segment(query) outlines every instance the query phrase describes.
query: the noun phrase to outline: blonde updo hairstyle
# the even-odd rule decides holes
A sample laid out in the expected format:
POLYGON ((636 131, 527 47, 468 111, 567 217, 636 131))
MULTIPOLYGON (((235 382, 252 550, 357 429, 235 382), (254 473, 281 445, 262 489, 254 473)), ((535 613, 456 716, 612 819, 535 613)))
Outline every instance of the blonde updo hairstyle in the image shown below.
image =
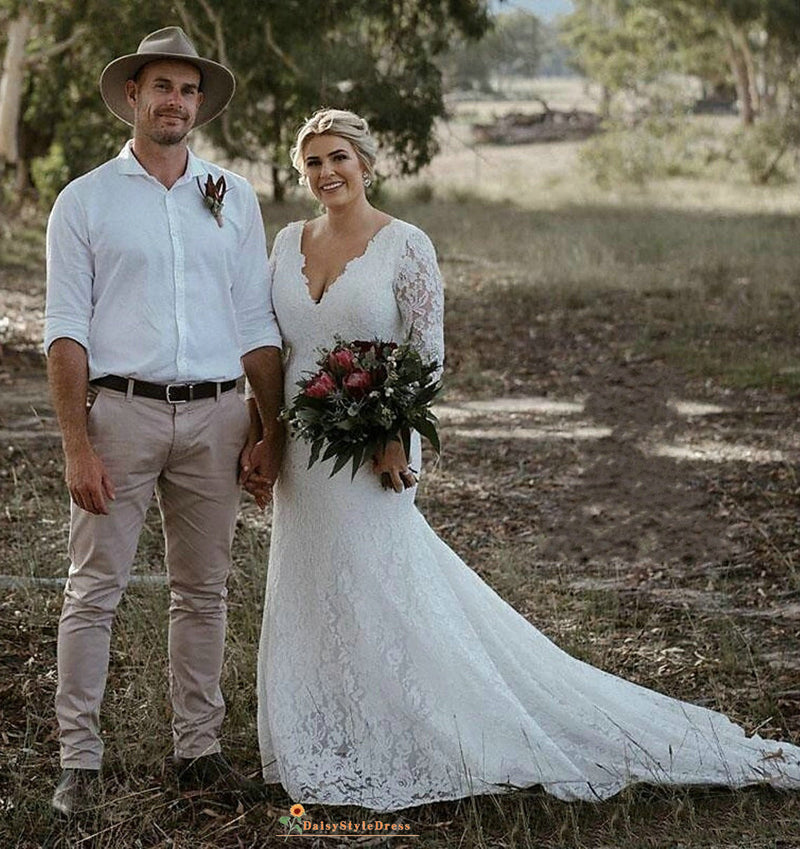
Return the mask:
POLYGON ((377 153, 377 144, 371 135, 367 121, 351 111, 326 108, 319 110, 307 119, 299 131, 290 153, 291 160, 294 167, 300 174, 300 183, 305 186, 306 180, 304 161, 304 148, 311 138, 322 135, 334 135, 345 139, 351 143, 370 181, 374 179, 377 153))

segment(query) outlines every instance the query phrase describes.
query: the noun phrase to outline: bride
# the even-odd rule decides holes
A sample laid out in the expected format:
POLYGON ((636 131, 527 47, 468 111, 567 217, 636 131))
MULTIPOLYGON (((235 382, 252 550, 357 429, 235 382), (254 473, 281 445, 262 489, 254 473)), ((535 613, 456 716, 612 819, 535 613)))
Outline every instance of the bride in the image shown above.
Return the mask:
MULTIPOLYGON (((358 805, 382 811, 535 785, 564 800, 607 798, 633 783, 740 786, 757 783, 800 789, 800 747, 746 735, 724 715, 664 696, 587 665, 560 650, 497 595, 434 533, 413 503, 421 446, 416 438, 408 459, 397 441, 351 479, 346 472, 329 479, 330 461, 308 468, 309 445, 290 438, 274 493, 273 525, 258 668, 258 730, 265 781, 280 782, 295 802, 358 805)), ((422 230, 373 208, 364 193, 373 176, 376 146, 364 120, 345 110, 321 110, 305 123, 297 138, 292 161, 325 212, 316 219, 291 223, 277 235, 272 252, 274 306, 286 347, 285 388, 291 398, 302 375, 316 370, 317 348, 331 346, 334 338, 409 341, 429 360, 443 361, 443 289, 433 246, 422 230)), ((262 503, 269 496, 256 476, 246 484, 262 503)))

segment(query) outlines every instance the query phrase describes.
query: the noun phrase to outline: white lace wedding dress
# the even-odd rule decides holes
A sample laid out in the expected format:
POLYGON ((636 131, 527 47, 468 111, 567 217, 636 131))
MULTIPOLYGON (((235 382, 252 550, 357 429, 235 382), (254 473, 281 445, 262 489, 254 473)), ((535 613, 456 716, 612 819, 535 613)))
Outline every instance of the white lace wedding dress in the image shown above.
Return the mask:
MULTIPOLYGON (((351 482, 348 469, 329 479, 330 461, 307 469, 308 445, 291 440, 276 492, 262 636, 258 661, 258 728, 265 780, 281 783, 295 802, 362 805, 378 812, 534 784, 565 800, 605 798, 631 783, 741 785, 763 782, 800 790, 800 748, 751 736, 720 714, 666 697, 592 667, 564 653, 492 591, 433 531, 414 505, 414 491, 384 491, 367 463, 351 482)), ((330 346, 334 338, 412 340, 426 356, 441 361, 443 295, 433 247, 423 232, 395 219, 384 227, 316 304, 309 295, 300 248, 302 222, 291 224, 278 235, 273 250, 274 306, 289 353, 286 368, 287 398, 296 394, 296 381, 314 366, 319 346, 330 346)))

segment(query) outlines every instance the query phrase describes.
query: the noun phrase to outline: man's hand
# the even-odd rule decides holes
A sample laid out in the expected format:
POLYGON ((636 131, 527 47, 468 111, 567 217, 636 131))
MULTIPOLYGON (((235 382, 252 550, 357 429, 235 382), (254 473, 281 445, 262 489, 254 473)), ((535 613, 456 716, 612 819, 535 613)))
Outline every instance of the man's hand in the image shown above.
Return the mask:
POLYGON ((283 454, 285 428, 280 416, 283 399, 283 377, 281 351, 277 348, 268 346, 252 350, 242 357, 243 366, 254 395, 249 401, 251 424, 250 435, 240 460, 241 470, 240 481, 244 488, 254 496, 259 507, 263 508, 272 500, 272 488, 279 475, 283 454))
POLYGON ((279 427, 274 433, 256 441, 251 437, 243 449, 240 459, 240 483, 255 499, 258 506, 262 509, 272 500, 272 491, 279 474, 283 457, 284 431, 279 427))
POLYGON ((79 453, 66 454, 65 480, 72 499, 77 506, 90 513, 97 515, 108 515, 107 500, 115 500, 115 489, 102 461, 92 448, 88 447, 79 453))
POLYGON ((82 345, 70 338, 63 337, 55 340, 50 347, 48 354, 48 376, 54 405, 60 425, 65 459, 65 480, 72 499, 77 506, 93 514, 108 514, 107 500, 113 500, 115 496, 113 484, 102 461, 95 452, 88 437, 87 420, 88 356, 82 345))
POLYGON ((251 455, 254 447, 259 440, 258 437, 249 436, 240 454, 239 461, 239 484, 243 487, 246 483, 251 471, 252 465, 251 455))

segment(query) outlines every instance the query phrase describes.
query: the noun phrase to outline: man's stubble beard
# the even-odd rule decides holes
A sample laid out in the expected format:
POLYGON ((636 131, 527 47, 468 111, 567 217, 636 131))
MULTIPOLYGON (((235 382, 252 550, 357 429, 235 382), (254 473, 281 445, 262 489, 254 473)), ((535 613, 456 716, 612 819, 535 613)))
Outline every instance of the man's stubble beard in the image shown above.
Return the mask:
POLYGON ((189 130, 179 131, 154 130, 145 134, 149 139, 156 144, 163 146, 172 146, 179 145, 185 139, 188 134, 189 130))
POLYGON ((149 140, 155 144, 167 147, 175 146, 181 144, 192 128, 193 124, 185 129, 161 129, 146 120, 146 116, 141 116, 135 112, 134 117, 134 127, 135 133, 138 129, 149 140))

